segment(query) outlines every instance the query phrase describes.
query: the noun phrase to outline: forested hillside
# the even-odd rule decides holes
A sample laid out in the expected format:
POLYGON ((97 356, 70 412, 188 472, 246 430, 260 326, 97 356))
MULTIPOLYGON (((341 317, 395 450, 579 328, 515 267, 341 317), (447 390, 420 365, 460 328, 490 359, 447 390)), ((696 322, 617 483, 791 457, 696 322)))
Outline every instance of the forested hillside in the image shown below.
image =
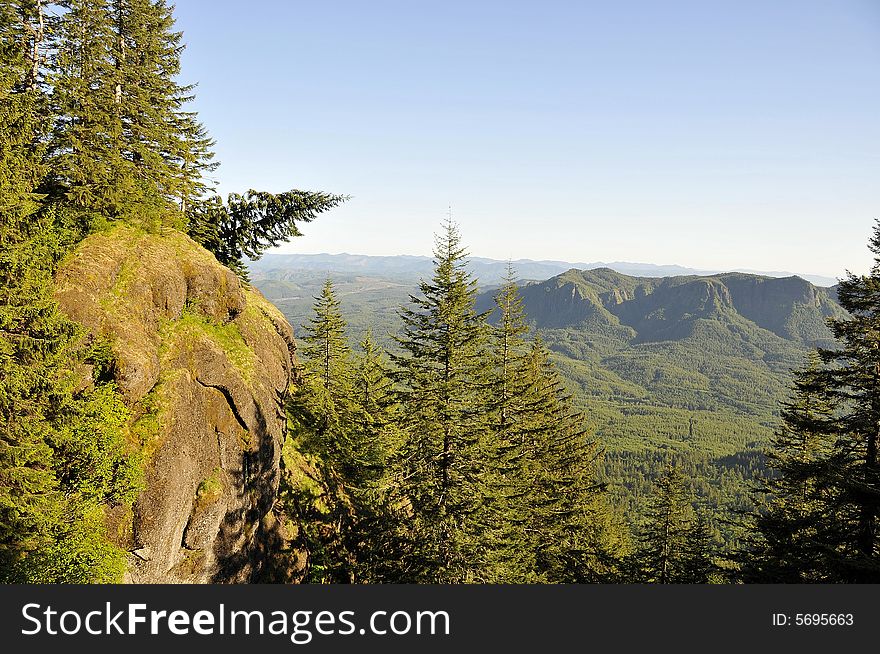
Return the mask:
MULTIPOLYGON (((587 413, 608 451, 603 472, 630 516, 639 515, 641 502, 665 464, 674 460, 687 474, 696 492, 719 518, 751 506, 749 491, 757 473, 766 472, 761 452, 775 428, 780 403, 787 396, 792 370, 802 365, 810 348, 830 345, 832 336, 825 319, 845 317, 831 290, 816 287, 800 278, 772 278, 736 273, 705 277, 637 278, 604 269, 585 271, 572 270, 544 282, 529 284, 522 289, 525 313, 548 344, 563 375, 573 384, 577 401, 587 413)), ((480 299, 480 306, 488 309, 491 292, 480 299)))
MULTIPOLYGON (((778 278, 739 273, 710 276, 632 277, 607 269, 571 270, 544 281, 525 284, 521 289, 525 319, 542 337, 581 410, 607 450, 600 469, 612 492, 634 525, 644 511, 644 498, 667 462, 673 460, 689 474, 687 482, 719 519, 712 524, 717 531, 730 532, 723 519, 730 510, 744 510, 752 505, 749 492, 757 474, 766 471, 762 452, 777 424, 780 402, 786 398, 793 371, 803 363, 810 348, 831 344, 832 336, 825 320, 846 315, 837 303, 835 289, 819 288, 798 277, 778 278)), ((329 274, 333 278, 336 294, 354 340, 370 328, 378 342, 393 349, 392 335, 401 327, 396 310, 407 301, 414 283, 394 266, 381 275, 377 269, 363 275, 283 268, 283 255, 254 267, 254 284, 282 309, 295 329, 308 318, 312 297, 329 274)), ((477 310, 492 312, 496 290, 490 289, 477 296, 477 310)))
POLYGON ((460 227, 449 218, 435 235, 434 256, 416 279, 396 280, 353 274, 335 281, 320 274, 249 281, 249 268, 267 250, 301 235, 300 228, 350 198, 300 189, 216 194, 212 140, 189 106, 193 89, 179 80, 183 41, 166 0, 18 0, 0 7, 0 582, 81 583, 109 582, 542 583, 878 582, 880 571, 880 222, 869 244, 875 261, 868 275, 849 275, 830 291, 795 277, 773 278, 738 273, 661 278, 631 277, 606 269, 567 272, 520 288, 510 268, 493 288, 481 288, 460 227), (261 285, 296 324, 295 331, 257 290, 261 285))

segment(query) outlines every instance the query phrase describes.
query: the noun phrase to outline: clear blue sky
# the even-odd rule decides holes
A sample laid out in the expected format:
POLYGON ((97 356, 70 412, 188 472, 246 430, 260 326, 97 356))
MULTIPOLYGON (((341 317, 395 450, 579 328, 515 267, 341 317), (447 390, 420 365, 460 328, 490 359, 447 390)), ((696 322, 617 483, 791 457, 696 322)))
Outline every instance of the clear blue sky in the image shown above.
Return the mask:
POLYGON ((430 254, 432 239, 450 203, 471 253, 485 257, 675 263, 700 268, 748 268, 839 275, 846 269, 863 273, 872 261, 865 245, 875 218, 880 217, 880 0, 799 1, 743 0, 580 2, 541 1, 389 2, 178 0, 176 15, 188 47, 183 57, 183 81, 198 82, 196 109, 218 143, 220 191, 318 189, 353 195, 349 203, 312 223, 285 251, 381 254, 430 254))

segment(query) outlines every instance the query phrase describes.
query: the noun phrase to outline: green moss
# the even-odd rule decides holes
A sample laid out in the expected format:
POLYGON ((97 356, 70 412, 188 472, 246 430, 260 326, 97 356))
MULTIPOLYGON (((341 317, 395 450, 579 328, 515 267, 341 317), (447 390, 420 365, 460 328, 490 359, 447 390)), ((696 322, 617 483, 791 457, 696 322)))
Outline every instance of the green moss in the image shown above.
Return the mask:
POLYGON ((190 576, 195 574, 201 570, 205 556, 204 551, 200 549, 188 551, 184 558, 176 567, 177 572, 185 576, 190 576))
POLYGON ((129 430, 133 443, 139 448, 141 456, 144 462, 149 462, 162 444, 165 422, 170 403, 166 393, 168 377, 163 375, 154 387, 137 405, 133 413, 135 417, 130 425, 129 430))
POLYGON ((196 492, 196 501, 194 509, 196 511, 202 510, 208 506, 218 501, 223 494, 224 486, 222 478, 222 470, 219 468, 215 468, 210 476, 201 482, 198 486, 196 492))
MULTIPOLYGON (((163 335, 163 343, 172 338, 177 348, 184 348, 201 338, 205 338, 219 347, 232 365, 247 383, 253 381, 255 369, 255 355, 245 341, 237 324, 233 322, 222 324, 215 323, 198 311, 197 307, 187 304, 180 319, 169 323, 167 336, 163 335)), ((163 350, 166 354, 172 345, 168 344, 163 350)))

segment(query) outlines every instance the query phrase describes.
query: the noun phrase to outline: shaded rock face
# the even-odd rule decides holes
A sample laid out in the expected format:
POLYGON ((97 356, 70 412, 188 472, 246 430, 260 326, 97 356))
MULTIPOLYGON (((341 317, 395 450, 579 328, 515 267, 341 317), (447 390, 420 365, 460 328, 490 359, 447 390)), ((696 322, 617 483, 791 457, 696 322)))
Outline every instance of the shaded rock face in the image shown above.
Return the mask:
POLYGON ((145 485, 130 514, 110 514, 111 532, 130 553, 126 580, 135 583, 245 582, 260 579, 268 545, 279 538, 272 510, 279 482, 279 464, 286 423, 283 406, 294 371, 294 342, 290 326, 271 304, 183 234, 170 229, 156 236, 120 226, 106 234, 91 235, 58 270, 56 295, 61 307, 95 337, 107 339, 115 355, 113 375, 131 412, 131 446, 144 454, 145 485))

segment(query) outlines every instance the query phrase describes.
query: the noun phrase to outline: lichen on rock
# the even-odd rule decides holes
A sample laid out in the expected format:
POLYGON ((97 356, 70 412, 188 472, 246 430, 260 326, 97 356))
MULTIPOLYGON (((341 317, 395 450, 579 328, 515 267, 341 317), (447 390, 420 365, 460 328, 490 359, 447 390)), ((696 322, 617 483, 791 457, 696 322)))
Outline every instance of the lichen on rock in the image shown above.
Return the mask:
POLYGON ((134 583, 241 582, 260 579, 267 545, 280 537, 271 531, 281 522, 271 516, 279 481, 279 465, 286 424, 284 404, 294 374, 295 348, 291 328, 277 309, 183 233, 168 229, 156 234, 122 226, 87 237, 63 263, 56 276, 56 296, 62 309, 95 336, 109 341, 115 358, 112 372, 132 416, 130 424, 131 445, 144 453, 146 484, 130 512, 110 513, 114 533, 129 552, 126 580, 134 583))

